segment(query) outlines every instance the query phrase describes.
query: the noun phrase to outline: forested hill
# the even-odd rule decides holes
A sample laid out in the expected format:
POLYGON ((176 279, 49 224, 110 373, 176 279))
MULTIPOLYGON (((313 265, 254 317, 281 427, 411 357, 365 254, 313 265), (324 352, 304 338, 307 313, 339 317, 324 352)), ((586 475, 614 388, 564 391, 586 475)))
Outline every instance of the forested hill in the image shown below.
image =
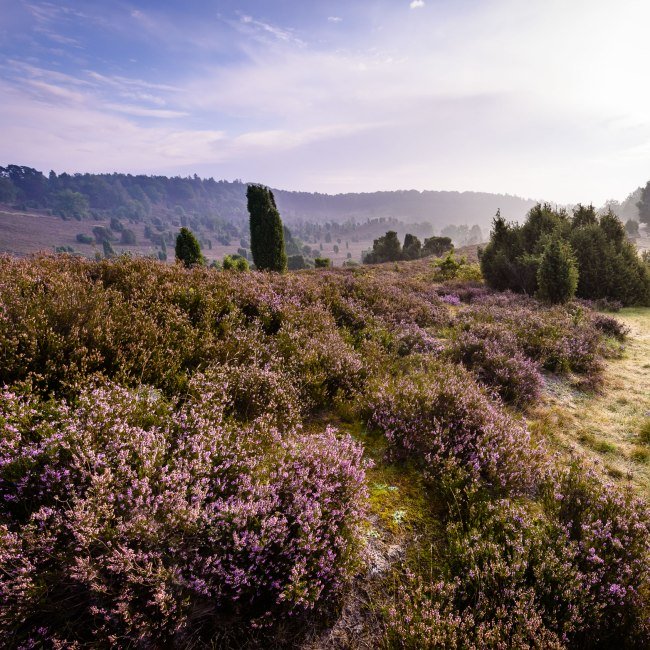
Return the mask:
POLYGON ((406 222, 430 222, 435 226, 468 224, 489 225, 498 208, 505 217, 512 220, 523 220, 527 212, 535 205, 536 201, 515 196, 480 192, 430 191, 400 190, 368 193, 350 193, 333 195, 303 192, 274 191, 278 205, 284 217, 317 220, 335 219, 344 220, 350 217, 358 219, 389 217, 396 217, 406 222))
MULTIPOLYGON (((0 203, 10 204, 22 209, 51 209, 53 213, 66 217, 82 218, 98 214, 140 220, 154 213, 163 217, 165 213, 184 212, 234 222, 247 219, 246 200, 246 184, 241 181, 228 182, 194 177, 173 177, 120 174, 46 174, 30 167, 9 165, 0 169, 0 203)), ((423 191, 390 191, 331 195, 305 192, 294 192, 274 189, 275 198, 282 215, 289 223, 301 220, 314 222, 359 220, 394 217, 405 222, 428 222, 435 226, 451 224, 471 224, 488 225, 498 208, 507 219, 521 220, 535 202, 515 196, 473 192, 423 191)))

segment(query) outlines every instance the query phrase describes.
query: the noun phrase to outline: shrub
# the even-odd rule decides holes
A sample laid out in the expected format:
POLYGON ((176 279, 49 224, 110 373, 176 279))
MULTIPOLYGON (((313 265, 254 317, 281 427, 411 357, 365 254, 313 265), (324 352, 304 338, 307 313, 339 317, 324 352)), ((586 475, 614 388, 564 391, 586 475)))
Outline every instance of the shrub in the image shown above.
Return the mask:
POLYGON ((42 405, 4 393, 0 417, 10 433, 0 446, 0 477, 6 497, 0 505, 0 569, 3 573, 0 636, 8 644, 35 634, 62 639, 64 645, 101 639, 144 646, 182 645, 223 632, 225 625, 271 624, 273 616, 302 613, 324 598, 336 595, 354 567, 358 528, 363 513, 364 481, 361 448, 348 438, 339 438, 332 429, 307 437, 294 430, 253 429, 228 424, 221 384, 196 379, 186 403, 177 410, 148 388, 131 391, 112 386, 82 392, 78 407, 42 405))
POLYGON ((536 363, 522 353, 515 337, 511 334, 486 325, 474 327, 468 331, 462 331, 454 337, 448 350, 449 357, 456 362, 461 363, 470 370, 474 371, 481 382, 495 388, 504 401, 523 407, 535 402, 539 396, 543 382, 536 363))
POLYGON ((249 185, 247 191, 248 209, 250 216, 250 227, 251 251, 255 265, 258 270, 265 270, 281 272, 287 270, 287 260, 282 222, 272 192, 266 187, 259 185, 249 185))
POLYGON ((82 233, 80 233, 76 235, 76 241, 83 244, 90 244, 94 243, 95 239, 89 235, 82 233))
POLYGON ((384 235, 373 241, 373 249, 364 257, 363 262, 368 264, 392 261, 397 261, 402 259, 402 247, 395 231, 389 231, 384 235))
POLYGON ((411 354, 438 354, 443 351, 444 346, 440 340, 429 332, 416 324, 403 323, 397 330, 395 334, 396 349, 398 356, 405 356, 411 354))
POLYGON ((431 256, 440 256, 447 252, 452 250, 453 246, 451 238, 447 237, 443 237, 433 236, 424 240, 424 245, 422 251, 422 257, 431 256))
POLYGON ((588 299, 610 298, 619 300, 625 304, 650 304, 650 276, 639 260, 633 244, 626 240, 624 227, 611 211, 598 219, 594 207, 578 205, 570 219, 564 210, 554 210, 547 204, 540 204, 529 212, 526 222, 521 226, 506 223, 499 215, 495 218, 490 241, 481 255, 481 269, 488 284, 498 290, 508 289, 531 294, 537 290, 537 281, 544 276, 543 296, 552 301, 566 300, 574 281, 569 254, 561 249, 568 244, 573 248, 578 277, 576 295, 588 299), (551 246, 546 255, 547 270, 538 269, 544 249, 551 246), (561 277, 563 286, 558 290, 557 282, 561 277), (562 244, 550 244, 555 239, 561 240, 562 244), (549 257, 553 251, 553 260, 549 257))
POLYGON ((223 260, 222 265, 223 270, 228 271, 232 270, 241 272, 248 271, 250 268, 247 260, 239 255, 226 255, 223 260))
MULTIPOLYGON (((225 417, 230 417, 247 424, 259 424, 266 427, 291 430, 300 424, 302 412, 305 408, 300 398, 299 392, 288 375, 268 365, 264 367, 226 364, 214 366, 194 378, 192 384, 192 390, 195 400, 200 401, 205 393, 221 393, 223 397, 223 412, 225 417)), ((275 364, 280 365, 276 359, 275 364)))
POLYGON ((591 317, 591 321, 594 327, 605 335, 616 339, 620 341, 624 340, 629 332, 629 328, 615 318, 602 314, 594 313, 591 317))
POLYGON ((456 260, 452 249, 443 259, 434 262, 435 272, 435 279, 439 281, 459 280, 466 281, 476 281, 481 279, 480 271, 477 265, 468 264, 465 257, 456 260))
POLYGON ((527 429, 509 416, 477 386, 471 375, 454 365, 436 364, 419 371, 412 371, 409 375, 386 379, 377 386, 370 400, 370 424, 384 433, 388 440, 393 458, 411 458, 421 465, 425 474, 430 480, 439 481, 449 472, 458 472, 463 485, 468 486, 478 483, 495 492, 525 493, 534 488, 540 461, 539 452, 532 446, 527 429))
POLYGON ((389 606, 387 613, 387 634, 397 647, 428 648, 542 647, 565 648, 646 647, 650 633, 647 616, 649 568, 648 513, 644 505, 629 493, 603 484, 585 468, 575 465, 546 479, 543 507, 505 500, 489 501, 474 498, 462 520, 452 514, 446 529, 446 542, 441 566, 429 566, 426 561, 414 571, 408 572, 393 597, 398 605, 389 606))
POLYGON ((123 228, 121 231, 120 243, 124 245, 136 245, 136 236, 134 231, 130 229, 123 228))
POLYGON ((305 259, 303 255, 293 255, 288 257, 287 266, 288 270, 298 270, 307 268, 307 263, 306 265, 305 259))
POLYGON ((330 258, 326 258, 319 257, 315 258, 314 263, 315 268, 327 268, 331 267, 331 262, 330 258))
POLYGON ((175 248, 176 259, 183 263, 187 267, 204 263, 204 259, 198 241, 192 232, 189 229, 182 227, 177 237, 175 248))
POLYGON ((574 297, 578 282, 578 272, 571 248, 558 237, 553 237, 544 249, 537 272, 537 280, 539 287, 539 294, 541 298, 555 304, 567 302, 574 297))
POLYGON ((324 310, 322 306, 306 306, 298 309, 294 308, 285 310, 285 319, 276 336, 276 343, 279 356, 284 359, 284 366, 301 388, 305 401, 311 409, 322 407, 329 403, 335 395, 353 396, 363 387, 366 375, 366 371, 361 356, 344 337, 343 333, 336 328, 332 316, 324 310))
POLYGON ((104 258, 109 259, 113 257, 115 257, 116 254, 114 250, 110 241, 105 239, 102 243, 104 258))
POLYGON ((511 332, 517 340, 518 347, 525 356, 537 362, 547 370, 560 373, 575 372, 585 375, 588 383, 595 385, 601 378, 603 366, 602 361, 605 351, 602 334, 594 325, 583 308, 571 305, 540 309, 540 304, 532 299, 504 293, 485 296, 458 314, 456 321, 460 329, 471 329, 476 322, 496 325, 511 332))
POLYGON ((408 260, 419 259, 422 253, 422 246, 420 240, 414 235, 407 233, 405 236, 402 254, 403 259, 408 260))
POLYGON ((103 226, 95 226, 92 230, 96 243, 101 244, 105 241, 112 242, 115 238, 113 233, 108 229, 103 226))
POLYGON ((537 570, 539 599, 571 641, 573 647, 642 647, 650 641, 650 623, 647 617, 650 594, 650 514, 645 505, 630 489, 602 483, 593 470, 575 462, 559 471, 547 485, 543 501, 547 518, 546 549, 541 551, 542 557, 554 558, 547 570, 537 570), (560 589, 573 591, 558 598, 560 589))

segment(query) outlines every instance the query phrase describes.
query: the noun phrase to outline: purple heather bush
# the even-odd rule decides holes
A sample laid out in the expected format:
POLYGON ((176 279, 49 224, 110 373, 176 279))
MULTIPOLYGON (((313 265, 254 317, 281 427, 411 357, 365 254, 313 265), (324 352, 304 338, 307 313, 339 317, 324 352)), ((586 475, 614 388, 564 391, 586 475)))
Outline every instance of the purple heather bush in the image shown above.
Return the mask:
POLYGON ((591 317, 591 322, 594 327, 605 335, 619 341, 623 341, 629 332, 629 328, 628 328, 615 318, 607 315, 594 312, 591 317))
POLYGON ((354 420, 360 411, 388 440, 388 462, 407 462, 422 473, 427 496, 443 516, 439 563, 412 567, 394 593, 398 604, 386 616, 389 647, 431 648, 540 647, 644 647, 648 645, 648 517, 644 506, 613 486, 605 486, 582 467, 559 470, 504 401, 519 407, 535 399, 541 384, 539 371, 577 374, 595 385, 611 340, 625 335, 616 322, 579 303, 550 308, 524 296, 489 291, 475 281, 433 285, 428 263, 290 274, 230 274, 203 268, 186 269, 143 259, 89 260, 47 256, 23 260, 0 257, 0 385, 8 386, 0 394, 0 645, 29 647, 113 645, 120 648, 218 645, 225 630, 272 629, 274 621, 302 620, 303 614, 332 604, 355 573, 367 498, 361 445, 310 418, 332 409, 354 420))
POLYGON ((65 642, 101 640, 115 644, 160 646, 216 633, 226 621, 243 626, 271 624, 273 616, 299 614, 339 591, 352 573, 365 500, 362 447, 331 429, 307 436, 295 428, 279 429, 258 420, 252 429, 227 417, 241 384, 238 376, 233 393, 227 385, 231 372, 217 377, 199 376, 190 383, 187 400, 177 409, 152 388, 128 389, 112 385, 82 391, 74 407, 64 403, 41 403, 4 392, 1 402, 0 484, 3 500, 0 506, 0 639, 7 643, 35 634, 44 627, 65 635, 65 642))
POLYGON ((431 354, 435 355, 439 354, 444 350, 444 346, 440 339, 435 336, 429 331, 413 323, 404 322, 395 328, 394 334, 396 351, 399 356, 406 356, 410 354, 431 354))
POLYGON ((599 382, 603 367, 602 359, 606 352, 602 334, 587 315, 583 308, 572 305, 560 306, 545 309, 533 298, 506 293, 489 295, 462 310, 456 318, 456 328, 471 331, 477 324, 488 324, 515 337, 519 350, 527 357, 551 372, 565 373, 572 372, 583 375, 587 383, 595 385, 599 382))
POLYGON ((442 566, 422 566, 406 572, 386 612, 386 633, 391 647, 414 648, 576 648, 647 648, 650 632, 647 614, 650 582, 650 518, 646 507, 629 493, 614 486, 602 484, 587 468, 575 465, 548 475, 542 509, 535 503, 474 499, 466 517, 448 521, 442 566))
POLYGON ((536 401, 540 394, 543 381, 536 362, 525 356, 519 347, 518 341, 512 333, 488 324, 479 324, 468 330, 462 330, 454 336, 447 351, 449 358, 475 372, 480 382, 488 386, 494 387, 504 401, 520 407, 524 407, 536 401))
POLYGON ((455 365, 436 363, 419 370, 378 381, 369 399, 370 424, 381 431, 389 442, 390 454, 393 459, 409 458, 416 461, 430 480, 439 481, 448 474, 457 474, 462 484, 468 486, 479 484, 496 493, 526 494, 534 490, 543 465, 543 451, 532 444, 527 429, 504 411, 500 404, 479 387, 470 373, 455 365))

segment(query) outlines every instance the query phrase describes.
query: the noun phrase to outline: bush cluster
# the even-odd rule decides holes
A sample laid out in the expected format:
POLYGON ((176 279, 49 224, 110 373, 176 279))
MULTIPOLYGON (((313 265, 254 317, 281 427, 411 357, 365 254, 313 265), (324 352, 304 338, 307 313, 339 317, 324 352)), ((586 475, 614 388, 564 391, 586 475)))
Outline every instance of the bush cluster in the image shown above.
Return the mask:
POLYGON ((529 432, 506 412, 477 385, 469 373, 456 365, 437 363, 431 367, 412 371, 407 375, 383 379, 375 388, 369 400, 370 424, 380 430, 388 439, 392 459, 410 458, 419 464, 430 481, 439 481, 447 475, 454 476, 461 486, 479 485, 494 493, 527 494, 533 489, 543 464, 541 451, 531 445, 529 432))
POLYGON ((363 267, 298 273, 220 273, 203 266, 164 265, 148 259, 89 260, 54 256, 20 260, 0 257, 0 439, 0 643, 27 647, 93 645, 99 637, 118 647, 201 646, 234 631, 300 619, 307 611, 332 605, 355 571, 366 497, 362 448, 319 422, 323 408, 345 413, 365 412, 371 425, 385 434, 391 461, 408 463, 423 476, 428 499, 443 507, 444 561, 435 567, 412 567, 398 611, 387 614, 387 633, 397 647, 567 646, 605 647, 610 640, 640 646, 647 640, 643 613, 647 603, 647 518, 641 505, 580 469, 557 471, 541 445, 533 442, 523 420, 503 403, 521 406, 534 398, 540 386, 539 370, 575 373, 596 382, 609 340, 625 336, 617 321, 576 302, 550 308, 526 296, 493 292, 474 282, 433 285, 429 262, 415 262, 404 269, 363 267))
POLYGON ((394 595, 395 602, 386 609, 387 635, 390 646, 405 648, 472 648, 503 647, 526 648, 644 648, 650 636, 647 614, 650 573, 648 564, 650 521, 648 508, 628 491, 602 482, 588 469, 576 463, 568 468, 554 471, 542 482, 542 505, 501 500, 474 499, 463 520, 452 517, 447 525, 445 558, 442 570, 425 565, 408 572, 394 595))
POLYGON ((376 263, 414 260, 431 256, 439 256, 453 249, 452 240, 448 237, 441 237, 435 236, 425 239, 423 246, 417 236, 406 233, 403 246, 402 246, 395 231, 388 231, 385 235, 374 240, 372 250, 364 255, 363 262, 367 264, 376 264, 376 263))
POLYGON ((448 349, 449 358, 475 372, 481 382, 496 389, 503 401, 522 407, 535 402, 540 394, 543 381, 536 363, 524 354, 515 336, 510 332, 495 327, 489 324, 480 323, 470 329, 460 331, 454 336, 448 349))
POLYGON ((491 238, 481 257, 481 268, 485 279, 491 287, 501 290, 507 289, 532 295, 538 293, 554 302, 563 302, 570 298, 575 289, 577 297, 588 299, 609 299, 618 300, 625 305, 637 304, 650 305, 650 274, 639 258, 636 249, 626 236, 623 225, 613 213, 609 212, 599 217, 593 207, 577 205, 571 218, 565 210, 555 210, 548 204, 539 204, 529 212, 526 222, 522 225, 509 224, 498 214, 494 221, 491 238))
MULTIPOLYGON (((582 306, 573 304, 541 309, 538 302, 529 297, 507 293, 479 296, 456 315, 456 329, 470 331, 477 329, 480 336, 490 331, 490 337, 499 342, 496 347, 508 340, 504 353, 512 353, 514 359, 523 355, 548 371, 560 373, 576 373, 582 376, 581 383, 588 386, 596 386, 602 378, 603 358, 609 354, 604 342, 603 331, 598 325, 599 319, 582 306)), ((487 347, 496 345, 485 342, 487 347)))
POLYGON ((271 615, 302 612, 340 588, 354 567, 356 542, 364 508, 364 476, 361 447, 331 430, 306 436, 288 422, 258 417, 259 391, 270 387, 278 410, 293 398, 280 390, 274 374, 227 369, 212 375, 197 375, 190 384, 187 400, 177 408, 151 388, 129 389, 110 384, 82 391, 75 406, 64 402, 44 403, 5 391, 1 398, 0 417, 5 432, 0 445, 0 481, 4 498, 0 506, 0 612, 0 637, 6 645, 22 637, 39 644, 56 637, 63 644, 101 639, 118 646, 126 639, 141 646, 180 645, 213 634, 220 621, 232 620, 240 625, 271 623, 271 615), (234 422, 231 412, 247 422, 255 417, 255 425, 234 422))

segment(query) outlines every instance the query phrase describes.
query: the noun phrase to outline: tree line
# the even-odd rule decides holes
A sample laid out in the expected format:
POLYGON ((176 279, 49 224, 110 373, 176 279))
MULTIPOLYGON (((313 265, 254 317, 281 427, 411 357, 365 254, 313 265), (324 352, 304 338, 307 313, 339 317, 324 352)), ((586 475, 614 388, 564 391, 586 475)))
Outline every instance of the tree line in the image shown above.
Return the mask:
POLYGON ((490 241, 480 256, 482 274, 489 286, 499 290, 507 290, 539 296, 553 302, 564 302, 575 296, 589 300, 614 299, 625 305, 650 304, 650 274, 647 265, 639 257, 635 246, 629 241, 623 224, 611 210, 599 216, 593 205, 577 205, 570 214, 565 209, 554 209, 548 204, 538 204, 530 211, 524 224, 509 223, 498 213, 494 220, 490 241))
POLYGON ((370 264, 388 262, 414 260, 431 256, 438 256, 453 249, 453 244, 450 237, 433 236, 425 239, 423 244, 415 235, 407 233, 405 236, 403 246, 400 242, 396 231, 388 231, 385 235, 374 240, 372 250, 366 253, 363 259, 363 263, 370 264))

